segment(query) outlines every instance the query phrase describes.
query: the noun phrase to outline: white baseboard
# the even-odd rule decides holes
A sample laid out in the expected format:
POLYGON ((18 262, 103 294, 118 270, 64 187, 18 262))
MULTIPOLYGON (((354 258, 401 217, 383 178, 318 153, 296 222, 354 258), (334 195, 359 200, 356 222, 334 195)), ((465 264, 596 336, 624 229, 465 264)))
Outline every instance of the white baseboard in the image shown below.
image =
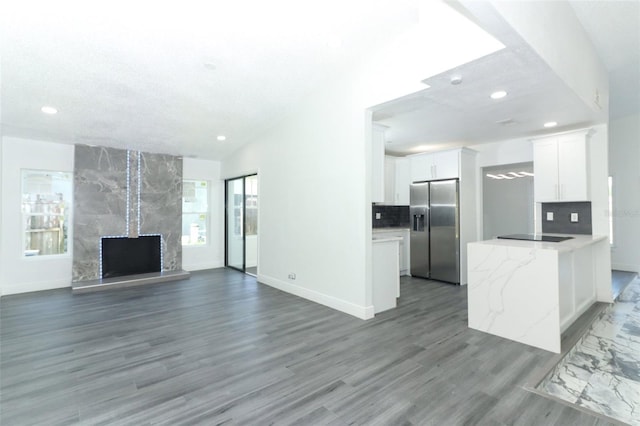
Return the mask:
POLYGON ((211 261, 207 262, 193 263, 188 264, 183 262, 182 269, 189 271, 197 271, 201 270, 214 269, 224 267, 223 262, 212 262, 211 261))
POLYGON ((293 284, 271 277, 265 275, 259 274, 258 281, 262 283, 283 291, 323 305, 339 311, 356 317, 364 320, 373 318, 374 314, 374 306, 362 306, 331 296, 293 284))
POLYGON ((614 270, 626 271, 633 272, 640 274, 640 265, 624 264, 612 263, 611 268, 614 270))
POLYGON ((71 277, 67 280, 48 281, 29 282, 21 283, 17 286, 3 286, 1 294, 3 296, 14 294, 18 294, 39 291, 55 289, 62 288, 71 288, 71 277))

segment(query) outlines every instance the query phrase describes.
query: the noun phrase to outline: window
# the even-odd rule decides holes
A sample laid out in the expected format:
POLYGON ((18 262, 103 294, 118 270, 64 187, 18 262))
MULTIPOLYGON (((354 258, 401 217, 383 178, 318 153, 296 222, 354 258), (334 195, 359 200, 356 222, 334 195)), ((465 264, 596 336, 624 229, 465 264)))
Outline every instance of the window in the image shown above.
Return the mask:
POLYGON ((39 256, 64 254, 68 252, 68 235, 71 213, 72 185, 73 179, 71 173, 65 172, 30 170, 22 170, 22 211, 24 235, 24 256, 39 256))
POLYGON ((208 182, 196 180, 183 180, 183 197, 182 210, 183 214, 182 227, 182 245, 203 245, 207 243, 208 193, 208 182))

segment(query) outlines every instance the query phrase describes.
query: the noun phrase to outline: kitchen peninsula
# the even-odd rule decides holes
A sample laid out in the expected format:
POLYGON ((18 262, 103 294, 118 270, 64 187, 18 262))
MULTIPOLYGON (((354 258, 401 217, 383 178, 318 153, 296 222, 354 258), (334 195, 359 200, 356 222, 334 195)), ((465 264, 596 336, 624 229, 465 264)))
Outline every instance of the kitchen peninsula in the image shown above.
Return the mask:
POLYGON ((566 235, 573 238, 560 242, 547 242, 498 239, 468 243, 468 327, 557 353, 561 351, 561 334, 596 301, 613 303, 610 270, 603 260, 609 255, 609 242, 607 236, 579 235, 566 235))

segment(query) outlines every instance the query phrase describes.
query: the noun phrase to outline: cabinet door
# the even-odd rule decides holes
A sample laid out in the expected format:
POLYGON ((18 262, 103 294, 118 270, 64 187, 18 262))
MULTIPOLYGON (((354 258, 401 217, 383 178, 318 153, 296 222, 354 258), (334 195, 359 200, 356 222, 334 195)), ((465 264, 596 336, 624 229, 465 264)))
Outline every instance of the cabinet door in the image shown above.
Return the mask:
POLYGON ((372 187, 371 202, 384 202, 384 131, 374 125, 372 131, 372 187))
POLYGON ((432 167, 431 156, 424 154, 410 157, 410 170, 411 182, 417 182, 426 181, 432 179, 431 172, 432 167))
POLYGON ((588 201, 588 169, 587 162, 586 141, 585 136, 581 135, 566 135, 558 138, 558 171, 559 199, 563 201, 588 201))
POLYGON ((533 148, 534 152, 534 198, 536 202, 558 201, 558 194, 559 190, 558 183, 558 148, 557 140, 554 138, 536 141, 533 148))
POLYGON ((410 201, 409 200, 411 178, 410 175, 410 163, 408 158, 399 158, 395 160, 395 205, 409 205, 410 201))
POLYGON ((433 179, 444 179, 459 178, 459 157, 460 151, 456 150, 457 151, 447 151, 434 154, 433 169, 434 174, 433 179))
POLYGON ((384 172, 385 179, 384 180, 384 204, 389 205, 395 205, 395 185, 396 176, 395 169, 396 171, 395 158, 386 155, 384 163, 385 167, 384 172))

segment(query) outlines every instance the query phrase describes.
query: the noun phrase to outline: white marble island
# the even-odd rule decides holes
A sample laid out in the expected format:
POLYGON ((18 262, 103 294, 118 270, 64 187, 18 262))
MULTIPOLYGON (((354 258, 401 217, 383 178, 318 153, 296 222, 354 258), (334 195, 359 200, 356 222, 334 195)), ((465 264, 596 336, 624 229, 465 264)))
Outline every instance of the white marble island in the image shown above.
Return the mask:
POLYGON ((613 302, 611 286, 609 242, 607 236, 571 235, 572 239, 557 243, 500 239, 468 243, 468 305, 469 327, 557 353, 561 350, 561 334, 596 301, 613 302))

